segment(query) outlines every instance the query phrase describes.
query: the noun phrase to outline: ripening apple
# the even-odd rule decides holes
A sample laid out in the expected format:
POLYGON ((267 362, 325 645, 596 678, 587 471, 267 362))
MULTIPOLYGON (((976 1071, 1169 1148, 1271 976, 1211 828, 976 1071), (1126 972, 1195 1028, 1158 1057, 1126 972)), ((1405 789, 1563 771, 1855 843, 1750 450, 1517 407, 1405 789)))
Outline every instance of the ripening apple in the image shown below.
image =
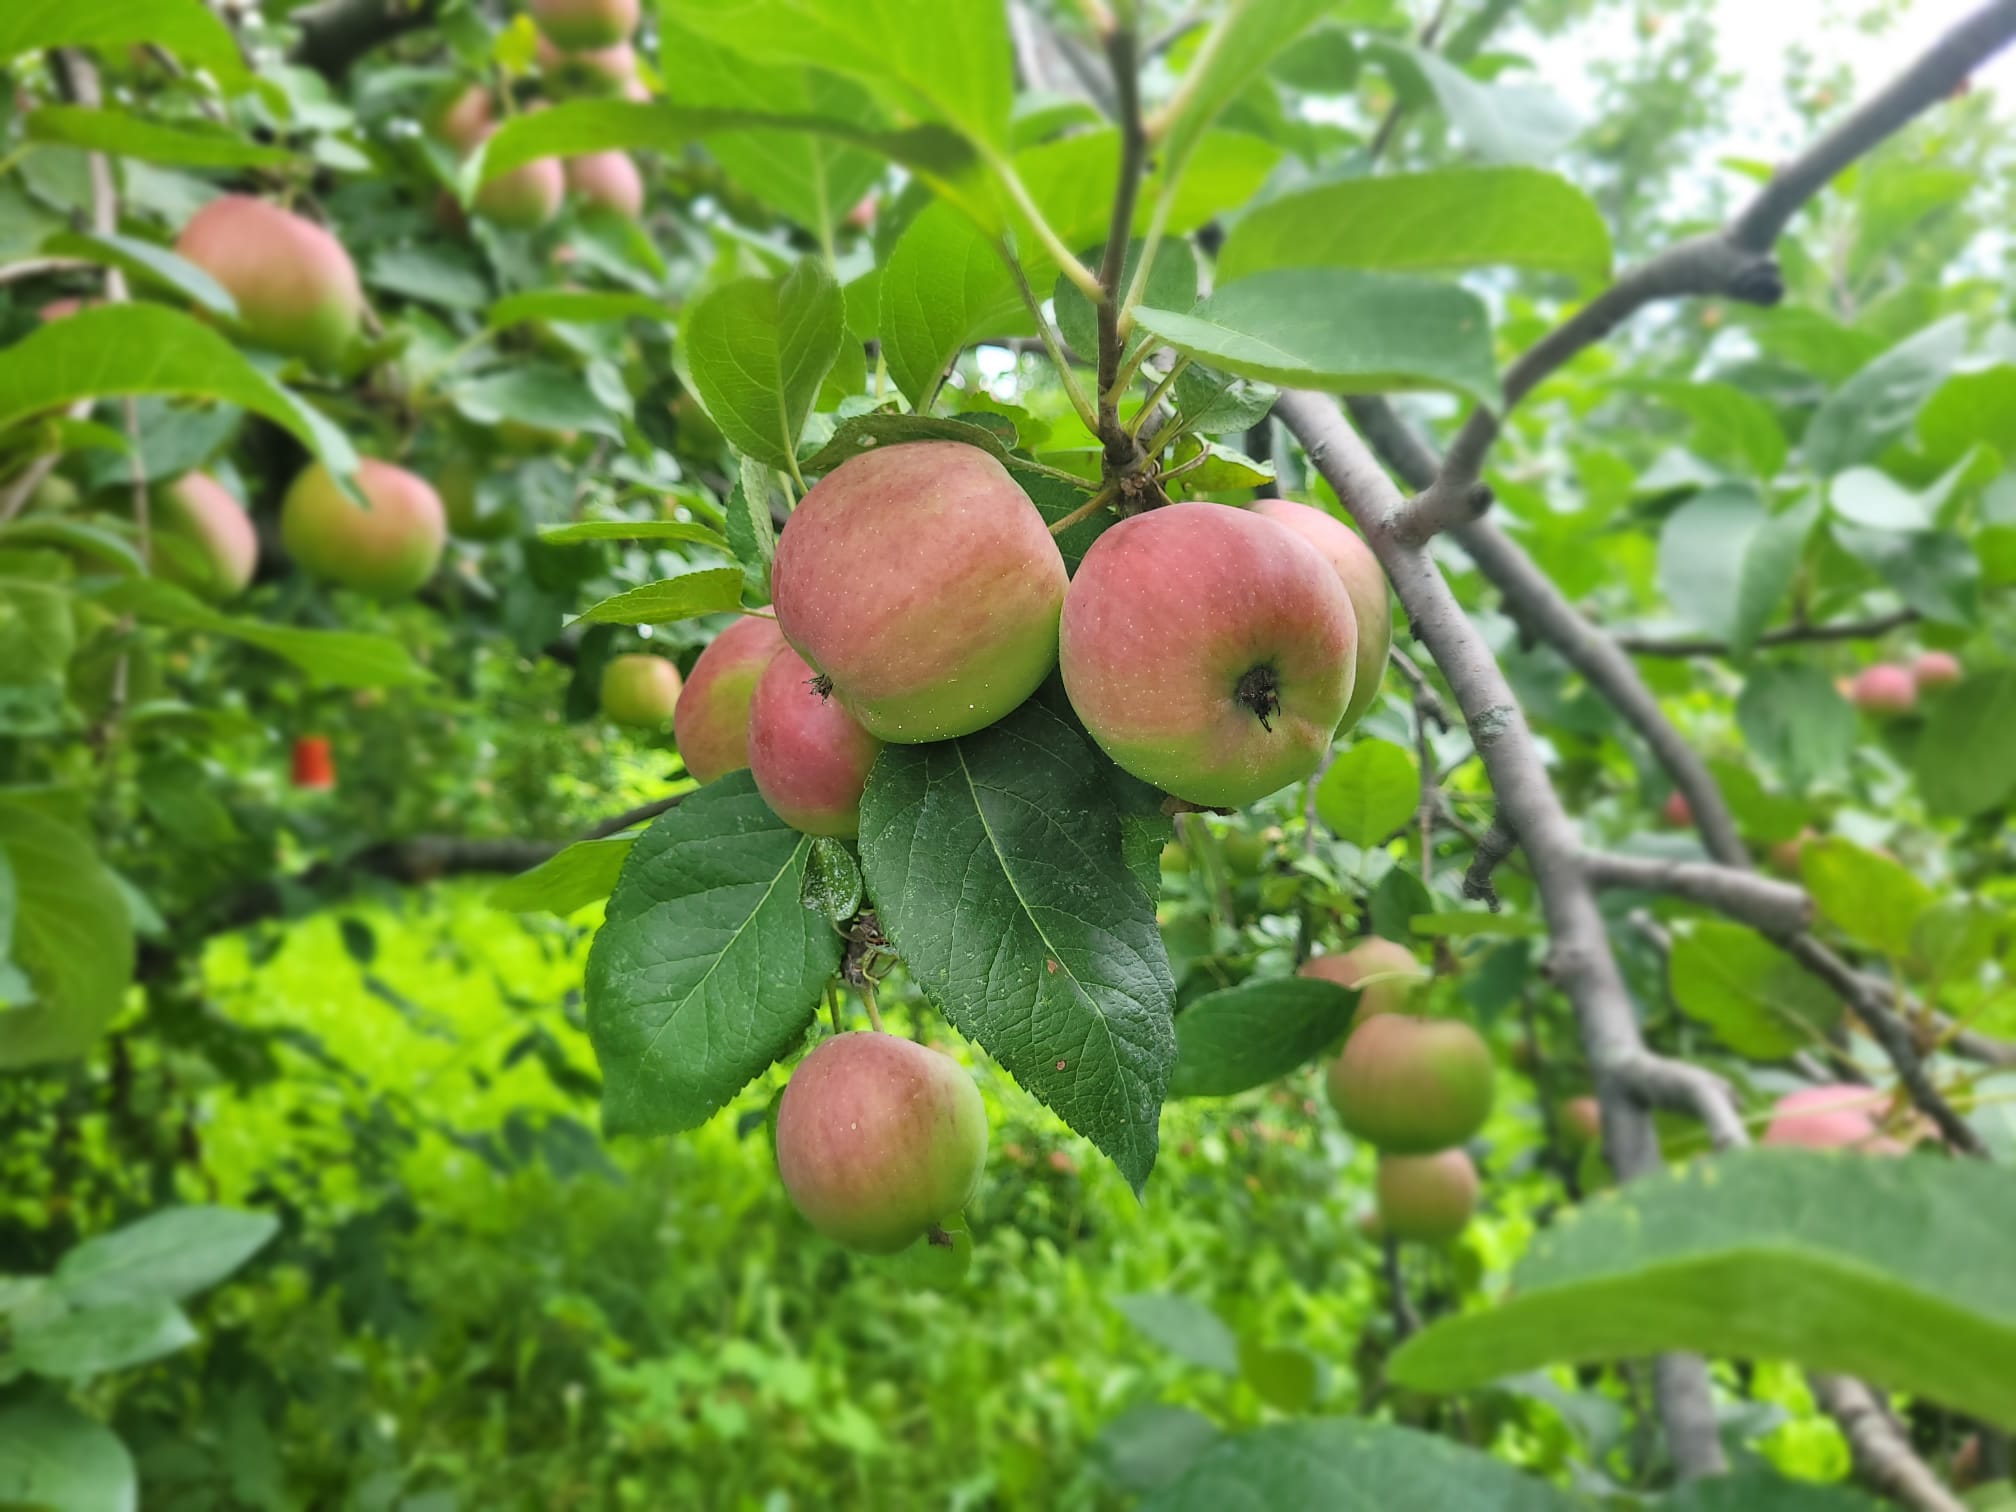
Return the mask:
POLYGON ((1786 1146, 1819 1149, 1852 1149, 1863 1153, 1893 1155, 1905 1153, 1905 1144, 1883 1133, 1880 1120, 1890 1107, 1891 1097, 1878 1089, 1852 1084, 1829 1084, 1799 1089, 1778 1099, 1761 1142, 1767 1146, 1786 1146))
POLYGON ((538 40, 535 57, 548 91, 556 97, 626 95, 636 80, 635 54, 628 41, 598 48, 570 51, 556 47, 542 35, 538 40))
POLYGON ((1475 1030, 1460 1021, 1387 1013, 1366 1018, 1352 1030, 1339 1057, 1329 1067, 1326 1080, 1329 1097, 1348 1131, 1385 1151, 1404 1154, 1426 1154, 1461 1144, 1475 1134, 1489 1114, 1493 1100, 1495 1069, 1489 1048, 1475 1030))
POLYGON ((1945 651, 1928 651, 1920 654, 1912 663, 1911 670, 1916 687, 1921 693, 1946 689, 1960 681, 1963 669, 1957 658, 1945 651))
POLYGON ((629 219, 636 219, 642 211, 645 195, 643 178, 634 160, 626 152, 613 149, 566 159, 564 171, 567 188, 581 201, 609 209, 629 219))
POLYGON ((364 296, 356 268, 340 242, 325 229, 296 214, 252 197, 228 195, 209 201, 188 220, 176 242, 175 252, 207 273, 231 295, 237 307, 236 329, 251 344, 326 367, 335 365, 354 341, 364 310, 364 296))
POLYGON ((1361 993, 1353 1020, 1354 1026, 1377 1014, 1403 1012, 1416 992, 1428 981, 1428 971, 1403 944, 1373 935, 1344 951, 1312 957, 1297 970, 1300 977, 1327 980, 1361 993))
POLYGON ((911 743, 949 739, 993 724, 1028 699, 1056 665, 1059 615, 1068 581, 1064 562, 1039 512, 998 461, 983 450, 955 442, 924 441, 874 448, 839 465, 810 489, 780 533, 771 575, 774 606, 784 637, 812 667, 829 679, 838 698, 867 730, 882 740, 911 743))
POLYGON ((660 729, 672 717, 681 691, 681 680, 675 665, 665 658, 647 653, 626 653, 611 657, 604 667, 600 683, 600 703, 603 715, 616 724, 643 729, 660 729))
POLYGON ((248 587, 257 565, 258 547, 256 532, 246 511, 224 485, 204 472, 189 472, 154 493, 152 521, 157 537, 175 537, 188 544, 201 565, 188 575, 165 552, 157 555, 156 569, 163 576, 204 595, 221 599, 233 597, 248 587))
POLYGON ((1352 729, 1377 698, 1388 663, 1392 632, 1390 596, 1386 578, 1371 548, 1357 532, 1323 510, 1283 499, 1264 499, 1248 507, 1301 535, 1334 567, 1352 602, 1358 633, 1354 689, 1338 734, 1352 729))
POLYGON ((749 770, 767 806, 790 826, 809 835, 851 838, 859 834, 861 801, 869 773, 883 743, 863 728, 823 686, 817 673, 787 645, 774 653, 757 681, 749 706, 747 745, 749 770))
POLYGON ((1784 876, 1796 878, 1801 875, 1803 850, 1820 838, 1817 831, 1808 825, 1795 836, 1772 844, 1767 851, 1767 862, 1770 869, 1784 876))
POLYGON ((639 20, 639 0, 529 0, 528 11, 541 34, 559 48, 570 50, 600 48, 627 41, 636 31, 639 20))
POLYGON ((1451 1149, 1425 1156, 1382 1154, 1378 1163, 1375 1190, 1379 1214, 1386 1232, 1398 1239, 1430 1243, 1446 1243, 1456 1238, 1468 1224, 1478 1196, 1478 1179, 1474 1164, 1462 1149, 1451 1149))
POLYGON ((485 181, 472 198, 471 207, 476 214, 498 226, 516 230, 534 230, 551 221, 558 213, 565 191, 565 173, 560 159, 540 157, 485 181))
POLYGON ((773 618, 745 615, 726 628, 703 650, 685 680, 674 715, 675 742, 688 771, 702 785, 749 765, 748 748, 749 709, 757 682, 771 659, 786 644, 773 618))
POLYGON ((1148 510, 1107 530, 1086 553, 1069 587, 1061 623, 1060 663, 1068 698, 1093 738, 1121 768, 1178 798, 1201 806, 1237 808, 1314 773, 1352 699, 1357 647, 1355 612, 1335 570, 1305 539, 1270 518, 1216 503, 1186 502, 1148 510))
POLYGON ((1917 703, 1918 685, 1910 670, 1894 664, 1880 663, 1865 667, 1851 682, 1848 698, 1861 712, 1881 716, 1894 716, 1910 712, 1917 703))
POLYGON ((1660 816, 1663 823, 1673 828, 1687 828, 1693 825, 1691 805, 1685 794, 1677 789, 1668 795, 1661 808, 1660 816))
POLYGON ((779 1174, 794 1205, 816 1230, 844 1246, 870 1254, 889 1254, 905 1248, 962 1209, 979 1183, 988 1144, 987 1115, 979 1090, 952 1058, 904 1038, 877 1032, 851 1032, 822 1041, 794 1070, 779 1105, 775 1139, 779 1174))
POLYGON ((440 103, 427 119, 428 130, 454 150, 458 157, 465 157, 494 130, 496 125, 491 95, 485 87, 474 83, 457 89, 440 103))
POLYGON ((368 500, 368 509, 347 498, 325 465, 316 461, 303 470, 289 487, 281 507, 281 538, 290 556, 312 576, 382 598, 408 597, 434 573, 446 542, 446 515, 438 494, 424 479, 392 463, 361 458, 351 484, 368 500))
POLYGON ((1579 1147, 1599 1138, 1601 1130, 1600 1104, 1594 1096, 1582 1095, 1566 1099, 1559 1108, 1559 1121, 1564 1137, 1570 1145, 1579 1147))

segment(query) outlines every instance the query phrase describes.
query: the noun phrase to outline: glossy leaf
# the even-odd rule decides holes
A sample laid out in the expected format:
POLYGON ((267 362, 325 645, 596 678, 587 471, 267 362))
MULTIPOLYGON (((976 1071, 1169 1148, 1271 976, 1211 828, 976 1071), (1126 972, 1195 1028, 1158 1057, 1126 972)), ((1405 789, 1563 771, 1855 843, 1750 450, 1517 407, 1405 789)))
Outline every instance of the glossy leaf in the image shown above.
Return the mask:
POLYGON ((845 923, 859 911, 863 900, 863 880, 853 855, 842 841, 828 837, 818 837, 813 840, 800 901, 808 909, 835 924, 845 923))
POLYGON ((891 380, 912 404, 921 408, 939 384, 960 348, 976 338, 1030 335, 1036 328, 996 248, 953 206, 938 202, 919 214, 893 248, 880 280, 878 328, 891 380))
POLYGON ((725 435, 744 454, 770 467, 791 467, 798 439, 823 379, 839 354, 844 328, 844 308, 838 285, 821 261, 807 258, 779 279, 742 279, 717 287, 690 310, 682 327, 695 388, 725 435))
POLYGON ((1179 1051, 1169 1090, 1171 1097, 1229 1096, 1269 1083, 1291 1073, 1344 1036, 1356 1007, 1357 994, 1329 982, 1297 978, 1257 979, 1204 995, 1187 1004, 1174 1020, 1179 1051))
POLYGON ((579 616, 573 623, 660 624, 736 610, 740 605, 743 577, 740 567, 704 568, 606 597, 579 616))

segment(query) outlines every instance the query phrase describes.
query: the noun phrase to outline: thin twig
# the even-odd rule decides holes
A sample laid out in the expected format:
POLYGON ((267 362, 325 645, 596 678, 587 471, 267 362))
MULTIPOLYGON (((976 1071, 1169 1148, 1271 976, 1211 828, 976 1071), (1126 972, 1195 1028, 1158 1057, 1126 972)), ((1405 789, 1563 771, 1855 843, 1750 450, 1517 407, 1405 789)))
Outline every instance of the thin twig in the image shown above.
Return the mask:
POLYGON ((1904 1430, 1895 1422, 1872 1390, 1851 1377, 1812 1372, 1807 1379, 1819 1404, 1837 1422, 1849 1444, 1857 1470, 1869 1485, 1917 1512, 1965 1512, 1965 1504, 1952 1494, 1916 1455, 1904 1430))
MULTIPOLYGON (((1754 645, 1762 649, 1787 645, 1881 638, 1893 631, 1916 622, 1921 617, 1917 611, 1909 608, 1868 619, 1791 625, 1759 635, 1754 645)), ((1711 638, 1689 638, 1667 639, 1646 636, 1620 635, 1613 637, 1620 648, 1634 655, 1662 657, 1710 657, 1731 655, 1729 642, 1711 638)))

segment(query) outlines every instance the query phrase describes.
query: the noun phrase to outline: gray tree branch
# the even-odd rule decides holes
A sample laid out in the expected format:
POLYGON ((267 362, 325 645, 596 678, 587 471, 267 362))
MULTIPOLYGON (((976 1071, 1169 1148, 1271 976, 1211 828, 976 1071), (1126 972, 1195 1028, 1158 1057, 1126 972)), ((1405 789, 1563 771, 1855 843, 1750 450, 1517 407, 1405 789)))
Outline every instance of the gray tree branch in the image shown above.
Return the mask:
MULTIPOLYGON (((1920 619, 1917 610, 1903 609, 1867 619, 1790 625, 1766 632, 1757 638, 1756 645, 1761 648, 1879 638, 1920 619)), ((1619 634, 1614 639, 1620 648, 1632 655, 1681 658, 1726 656, 1732 653, 1728 642, 1708 637, 1665 638, 1619 634)))
POLYGON ((1706 863, 1590 852, 1584 856, 1584 871, 1597 889, 1635 889, 1673 895, 1715 910, 1771 934, 1788 935, 1803 931, 1812 921, 1815 906, 1805 890, 1746 869, 1706 863))
POLYGON ((1909 1440, 1872 1390, 1851 1377, 1812 1372, 1807 1377, 1817 1401, 1836 1421, 1848 1441, 1857 1470, 1869 1485, 1917 1512, 1965 1512, 1965 1504, 1948 1490, 1912 1450, 1909 1440))

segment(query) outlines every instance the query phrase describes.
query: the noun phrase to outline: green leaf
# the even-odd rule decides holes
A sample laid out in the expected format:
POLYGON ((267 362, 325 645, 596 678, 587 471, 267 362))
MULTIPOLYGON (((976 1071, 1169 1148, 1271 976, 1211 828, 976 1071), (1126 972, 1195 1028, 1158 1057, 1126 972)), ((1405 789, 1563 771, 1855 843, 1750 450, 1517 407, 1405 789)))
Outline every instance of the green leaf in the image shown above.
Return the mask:
POLYGON ((116 612, 129 612, 150 623, 234 639, 264 649, 293 663, 318 686, 360 688, 414 686, 432 681, 431 673, 414 661, 404 644, 389 636, 289 627, 222 613, 172 585, 158 579, 129 579, 111 585, 94 594, 95 601, 116 612))
POLYGON ((164 48, 191 65, 207 68, 229 87, 236 88, 248 78, 232 32, 199 0, 11 0, 0 12, 0 59, 62 47, 118 47, 151 44, 164 48))
POLYGON ((1857 735, 1856 715, 1820 668, 1807 663, 1780 661, 1761 664, 1752 669, 1735 708, 1738 726, 1752 750, 1775 767, 1787 786, 1796 790, 1844 771, 1857 735))
POLYGON ((1223 1435, 1211 1421, 1192 1409, 1159 1403, 1145 1403, 1129 1409, 1103 1425, 1090 1448, 1090 1459, 1104 1478, 1122 1490, 1138 1494, 1162 1489, 1175 1481, 1200 1454, 1223 1435))
POLYGON ((29 417, 85 399, 132 394, 164 394, 225 400, 256 411, 288 430, 337 474, 353 472, 357 455, 342 430, 250 364, 226 338, 208 326, 180 312, 156 304, 124 303, 90 308, 41 327, 0 353, 0 432, 29 417))
POLYGON ((626 861, 588 958, 585 984, 587 1025, 605 1080, 603 1122, 610 1133, 667 1133, 698 1126, 799 1040, 841 958, 842 940, 827 922, 800 905, 812 840, 786 827, 764 804, 745 769, 695 791, 640 836, 626 861))
POLYGON ((1444 1437, 1371 1421, 1319 1418, 1271 1425, 1226 1438, 1200 1456, 1174 1484, 1141 1502, 1141 1512, 1227 1512, 1231 1509, 1323 1508, 1330 1512, 1399 1512, 1403 1509, 1491 1508, 1493 1512, 1571 1512, 1583 1504, 1569 1493, 1444 1437))
POLYGON ((0 1505, 59 1509, 63 1512, 137 1512, 138 1486, 134 1463, 120 1438, 101 1423, 58 1401, 29 1399, 0 1409, 0 1505))
POLYGON ((623 433, 618 420, 582 375, 550 363, 509 367, 461 382, 448 393, 457 411, 475 424, 488 427, 511 420, 547 432, 587 431, 620 442, 623 433))
POLYGON ((779 279, 741 279, 720 286, 701 299, 684 322, 686 354, 695 388, 727 438, 739 451, 769 467, 791 468, 798 440, 822 379, 837 358, 845 330, 843 300, 837 283, 821 261, 809 257, 779 279))
POLYGON ((1420 802, 1420 775, 1414 756, 1392 742, 1362 737, 1339 755, 1316 788, 1317 813, 1339 837, 1359 847, 1375 847, 1411 821, 1420 802))
POLYGON ((1802 445, 1808 464, 1824 477, 1872 458, 1908 431, 1921 405, 1945 382, 1966 348, 1966 319, 1955 315, 1917 333, 1867 363, 1830 395, 1808 423, 1802 445))
POLYGON ((662 520, 589 520, 539 528, 538 538, 543 544, 556 545, 608 540, 669 541, 705 546, 727 554, 728 543, 721 533, 707 526, 686 522, 662 520))
POLYGON ((1183 105, 1167 124, 1160 152, 1179 175, 1204 135, 1226 106, 1262 75, 1271 61, 1333 6, 1330 0, 1236 0, 1220 17, 1198 49, 1178 93, 1183 105))
POLYGON ((1791 588, 1805 543, 1818 516, 1818 500, 1809 498, 1780 515, 1769 516, 1756 490, 1747 484, 1728 483, 1709 486, 1669 516, 1660 538, 1658 567, 1660 588, 1682 620, 1729 641, 1735 655, 1747 654, 1791 588))
POLYGON ((1239 1345, 1239 1357, 1242 1377, 1262 1401, 1277 1411, 1289 1414, 1305 1414, 1313 1407, 1322 1390, 1325 1376, 1321 1361, 1307 1350, 1294 1346, 1272 1346, 1242 1338, 1239 1345))
POLYGON ((388 246, 376 250, 364 266, 363 279, 369 286, 412 300, 452 310, 480 311, 492 301, 491 283, 473 257, 458 246, 424 245, 388 246))
POLYGON ((1851 525, 1878 531, 1924 530, 1934 523, 1923 499, 1874 467, 1853 467, 1835 475, 1828 490, 1828 500, 1832 516, 1851 525))
POLYGON ((1829 530, 1836 544, 1874 571, 1911 607, 1932 621, 1963 626, 1973 625, 1979 618, 1980 561, 1966 538, 1956 532, 1869 530, 1837 523, 1829 530))
POLYGON ((2011 1427, 2016 1425, 2016 1271, 2006 1261, 2016 1249, 2016 1173, 1981 1161, 1869 1158, 1832 1152, 1758 1149, 1728 1153, 1624 1186, 1578 1208, 1540 1236, 1513 1274, 1511 1295, 1492 1308, 1434 1324, 1391 1357, 1390 1374, 1399 1384, 1435 1391, 1463 1389, 1548 1363, 1610 1361, 1674 1350, 1789 1360, 1807 1368, 1849 1374, 2011 1427))
MULTIPOLYGON (((1195 250, 1188 240, 1180 239, 1161 243, 1140 302, 1161 309, 1188 310, 1197 302, 1199 273, 1195 250)), ((1077 354, 1095 357, 1098 350, 1097 315, 1092 303, 1076 285, 1061 275, 1055 280, 1052 297, 1054 316, 1059 333, 1077 354)), ((1119 287, 1131 289, 1145 241, 1138 238, 1131 243, 1123 263, 1119 287)), ((1147 332, 1138 328, 1130 333, 1122 351, 1129 356, 1147 339, 1147 332)), ((1086 251, 1087 266, 1097 267, 1103 257, 1103 243, 1086 251)))
POLYGON ((163 247, 134 237, 66 231, 52 236, 43 243, 43 251, 52 256, 76 258, 120 268, 141 283, 172 292, 224 318, 236 318, 237 310, 234 298, 206 272, 163 247))
POLYGON ((1227 372, 1285 385, 1356 393, 1418 388, 1450 388, 1492 406, 1501 405, 1487 313, 1477 297, 1458 287, 1412 278, 1342 269, 1297 269, 1259 274, 1218 290, 1187 313, 1138 307, 1136 321, 1177 349, 1227 372))
POLYGON ((1688 1016, 1713 1029, 1733 1051, 1755 1060, 1776 1060, 1816 1046, 1839 1020, 1842 1006, 1833 992, 1761 935, 1740 925, 1717 920, 1697 920, 1676 935, 1669 959, 1669 980, 1675 1004, 1688 1016))
POLYGON ((1377 37, 1365 43, 1365 56, 1381 63, 1402 87, 1432 92, 1460 136, 1471 149, 1490 162, 1540 164, 1554 160, 1581 131, 1581 120, 1550 88, 1534 83, 1484 83, 1432 51, 1377 37))
POLYGON ((1800 876, 1823 917, 1859 945, 1899 960, 1910 953, 1913 924, 1934 903, 1933 891, 1895 860, 1865 849, 1844 838, 1831 837, 1800 847, 1800 876))
POLYGON ((0 577, 0 687, 31 685, 59 681, 74 652, 76 639, 72 595, 66 583, 0 577))
POLYGON ((240 1268, 279 1231, 279 1222, 273 1215, 215 1206, 184 1206, 159 1210, 112 1232, 88 1239, 64 1254, 53 1277, 58 1291, 75 1306, 90 1306, 125 1300, 155 1298, 178 1302, 216 1285, 240 1268))
POLYGON ((661 624, 717 613, 731 612, 739 607, 743 576, 740 567, 723 567, 698 570, 638 587, 602 600, 576 618, 572 623, 661 624))
POLYGON ((1928 456, 1937 465, 1945 466, 1962 459, 1975 445, 1986 445, 2007 453, 2016 437, 2016 365, 2001 363, 1982 370, 1951 375, 1927 399, 1917 418, 1918 436, 1928 456))
POLYGON ((663 324, 671 322, 673 313, 664 302, 639 294, 562 288, 533 290, 509 295, 496 301, 487 312, 486 327, 497 330, 521 323, 546 321, 585 324, 620 321, 635 318, 663 324))
POLYGON ((1707 381, 1633 380, 1628 386, 1684 412, 1695 422, 1690 444, 1695 453, 1716 464, 1745 471, 1767 484, 1784 465, 1790 446, 1771 406, 1733 384, 1707 381))
POLYGON ((31 1003, 0 1011, 0 1067, 22 1067, 75 1057, 89 1048, 119 1011, 132 978, 136 953, 130 917, 120 890, 83 836, 25 804, 0 798, 0 851, 7 855, 16 884, 16 914, 9 957, 27 975, 35 993, 31 1003))
POLYGON ((1168 1092, 1171 1097, 1230 1096, 1274 1081, 1300 1067, 1343 1036, 1355 1010, 1358 994, 1329 982, 1299 978, 1253 980, 1194 999, 1175 1017, 1179 1054, 1168 1092))
POLYGON ((1938 702, 1916 747, 1915 776, 1927 806, 1936 814, 1966 818, 1988 811, 2016 796, 2016 764, 2009 756, 2016 748, 2016 668, 2004 667, 1973 675, 1962 689, 1938 702))
POLYGON ((163 1297, 124 1300, 82 1309, 41 1311, 15 1321, 13 1341, 14 1356, 25 1369, 52 1379, 76 1380, 141 1364, 175 1352, 196 1341, 197 1333, 180 1309, 163 1297))
POLYGON ((1114 1306, 1141 1333, 1160 1348, 1188 1363, 1236 1378, 1240 1372, 1238 1342, 1232 1331, 1212 1309, 1182 1296, 1168 1293, 1143 1293, 1114 1297, 1114 1306))
POLYGON ((254 143, 226 131, 167 124, 115 109, 98 109, 69 105, 44 105, 28 115, 23 126, 30 141, 62 145, 169 165, 221 168, 283 168, 297 165, 296 156, 285 148, 254 143))
POLYGON ((1016 464, 999 432, 987 426, 955 418, 888 412, 880 412, 843 419, 822 449, 800 464, 807 477, 822 475, 854 457, 874 448, 922 440, 950 440, 977 447, 1012 468, 1016 464))
POLYGON ((1216 263, 1220 284, 1280 268, 1339 266, 1403 273, 1512 265, 1599 280, 1609 275, 1613 254, 1609 232, 1588 196, 1554 173, 1522 167, 1462 169, 1351 179, 1302 191, 1260 206, 1243 217, 1228 235, 1216 263))
POLYGON ((747 458, 741 459, 741 477, 730 493, 725 513, 728 544, 743 573, 743 601, 761 606, 771 602, 771 575, 777 539, 773 504, 777 493, 768 470, 747 458))
POLYGON ((990 241, 953 206, 940 202, 929 206, 912 221, 892 250, 880 280, 878 328, 890 377, 912 405, 923 408, 961 348, 976 338, 1032 335, 1035 327, 1008 270, 990 241))
POLYGON ((573 843, 537 866, 495 885, 486 899, 492 907, 511 912, 546 912, 564 918, 584 907, 608 897, 615 887, 622 866, 635 842, 635 836, 619 835, 573 843))
POLYGON ((1039 698, 978 735, 939 744, 888 746, 871 772, 862 806, 861 849, 864 873, 882 925, 921 988, 962 1032, 985 1047, 1020 1083, 1111 1157, 1138 1193, 1155 1163, 1158 1115, 1177 1048, 1171 1022, 1174 988, 1150 899, 1123 858, 1121 819, 1093 748, 1039 698))

